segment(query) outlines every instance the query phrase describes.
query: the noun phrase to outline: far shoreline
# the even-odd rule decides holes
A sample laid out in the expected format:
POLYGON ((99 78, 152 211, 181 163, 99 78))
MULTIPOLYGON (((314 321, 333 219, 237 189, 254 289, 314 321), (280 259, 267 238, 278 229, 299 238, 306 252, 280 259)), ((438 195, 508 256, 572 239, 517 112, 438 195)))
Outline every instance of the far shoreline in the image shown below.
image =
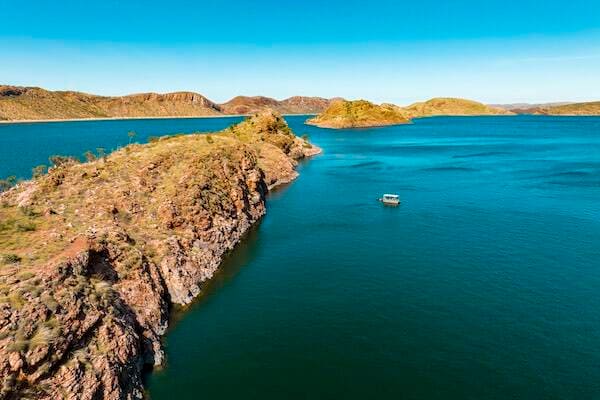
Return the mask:
MULTIPOLYGON (((253 113, 251 114, 225 114, 215 115, 193 116, 147 116, 141 117, 112 117, 90 118, 57 119, 45 119, 23 120, 0 120, 0 124, 10 125, 11 124, 22 124, 45 123, 74 122, 101 121, 111 121, 134 120, 148 120, 171 119, 200 119, 223 118, 244 117, 248 117, 254 115, 253 113)), ((284 116, 313 116, 318 114, 281 114, 284 116)))

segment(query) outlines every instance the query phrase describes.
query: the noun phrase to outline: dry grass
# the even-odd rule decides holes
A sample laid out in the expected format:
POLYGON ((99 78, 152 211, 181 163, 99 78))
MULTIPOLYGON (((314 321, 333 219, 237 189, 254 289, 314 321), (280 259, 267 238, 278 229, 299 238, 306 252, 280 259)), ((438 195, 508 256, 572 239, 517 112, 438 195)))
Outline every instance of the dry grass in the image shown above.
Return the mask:
MULTIPOLYGON (((67 163, 51 168, 48 173, 1 195, 0 220, 0 254, 13 254, 21 259, 21 264, 34 274, 35 269, 51 260, 56 263, 65 257, 74 255, 76 239, 85 236, 91 231, 101 234, 106 227, 125 230, 133 242, 150 243, 159 242, 176 233, 184 234, 189 227, 178 223, 177 213, 193 214, 201 211, 210 214, 236 212, 230 193, 240 184, 231 180, 231 171, 246 164, 251 167, 262 162, 257 158, 279 160, 279 155, 290 152, 298 142, 281 116, 265 113, 238 124, 220 133, 208 135, 198 134, 160 137, 145 145, 132 144, 105 157, 83 163, 67 163), (171 219, 170 203, 177 211, 171 219)), ((118 260, 119 276, 124 278, 143 263, 139 251, 130 252, 124 248, 122 258, 118 260)), ((146 256, 162 258, 160 248, 153 248, 146 256)), ((287 166, 291 161, 280 159, 287 166)), ((57 307, 52 301, 50 309, 57 307)))

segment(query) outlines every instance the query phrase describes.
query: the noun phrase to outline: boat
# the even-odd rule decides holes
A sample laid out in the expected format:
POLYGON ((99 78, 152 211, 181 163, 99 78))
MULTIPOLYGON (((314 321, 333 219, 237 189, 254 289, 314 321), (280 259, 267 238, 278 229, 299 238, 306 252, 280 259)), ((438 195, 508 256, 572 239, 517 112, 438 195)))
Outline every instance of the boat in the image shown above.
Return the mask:
POLYGON ((387 205, 399 205, 400 203, 399 195, 393 194, 385 194, 378 200, 381 202, 387 205))

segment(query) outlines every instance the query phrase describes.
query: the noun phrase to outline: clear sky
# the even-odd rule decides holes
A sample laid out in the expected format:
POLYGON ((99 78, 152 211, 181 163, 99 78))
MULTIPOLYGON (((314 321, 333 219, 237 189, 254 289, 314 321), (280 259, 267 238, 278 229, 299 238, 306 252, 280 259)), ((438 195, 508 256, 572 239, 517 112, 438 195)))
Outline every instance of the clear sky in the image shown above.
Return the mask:
POLYGON ((224 101, 235 95, 264 95, 282 99, 294 95, 338 96, 404 104, 437 96, 467 97, 486 102, 523 102, 600 100, 600 0, 541 1, 471 0, 367 1, 345 0, 192 1, 0 0, 0 83, 77 90, 100 94, 115 95, 147 91, 165 92, 179 90, 197 91, 216 101, 224 101))

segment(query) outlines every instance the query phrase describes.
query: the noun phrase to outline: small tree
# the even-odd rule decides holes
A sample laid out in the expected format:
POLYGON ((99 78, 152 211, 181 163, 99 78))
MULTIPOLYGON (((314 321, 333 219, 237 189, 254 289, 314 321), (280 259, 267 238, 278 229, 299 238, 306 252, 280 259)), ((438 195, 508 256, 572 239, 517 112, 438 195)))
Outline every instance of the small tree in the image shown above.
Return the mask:
POLYGON ((74 163, 78 163, 79 161, 75 158, 71 156, 54 155, 50 157, 49 156, 49 161, 54 165, 58 167, 64 165, 74 163))
POLYGON ((32 176, 34 179, 38 178, 42 176, 46 173, 47 167, 46 165, 38 165, 32 169, 32 176))
POLYGON ((92 162, 96 160, 97 159, 96 155, 92 152, 88 150, 84 154, 84 156, 87 162, 92 162))
POLYGON ((96 151, 98 155, 98 158, 102 159, 104 161, 106 160, 106 156, 105 149, 100 147, 101 148, 96 148, 96 151))
POLYGON ((132 139, 136 136, 136 132, 134 131, 130 131, 127 133, 129 140, 129 144, 131 144, 132 139))
POLYGON ((16 182, 16 177, 14 176, 10 176, 5 179, 0 180, 0 192, 6 191, 7 190, 14 186, 16 182))

